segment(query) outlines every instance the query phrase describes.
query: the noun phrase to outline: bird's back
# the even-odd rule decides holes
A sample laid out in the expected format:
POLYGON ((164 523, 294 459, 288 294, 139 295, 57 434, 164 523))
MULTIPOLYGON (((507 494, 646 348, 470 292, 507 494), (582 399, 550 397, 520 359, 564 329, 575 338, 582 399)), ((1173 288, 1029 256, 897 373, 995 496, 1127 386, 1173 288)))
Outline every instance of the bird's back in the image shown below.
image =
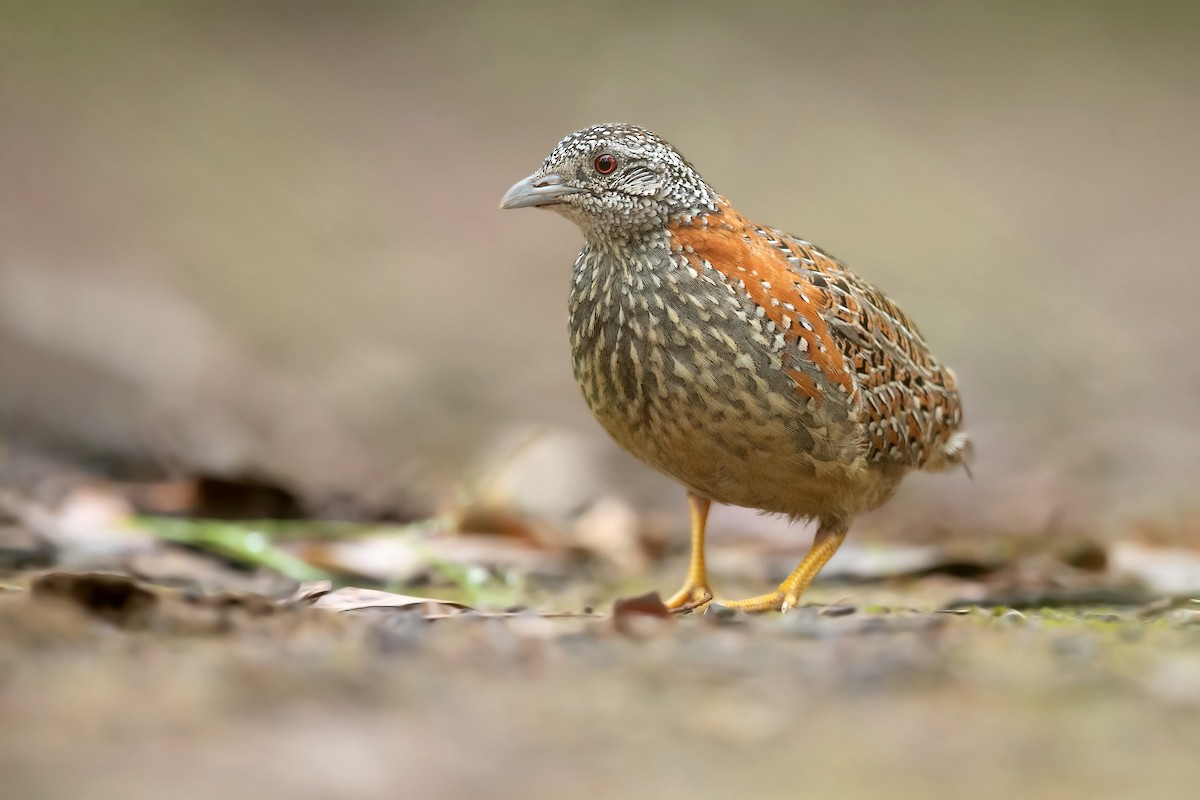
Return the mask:
POLYGON ((784 368, 800 394, 820 402, 845 402, 861 426, 861 450, 869 462, 935 470, 959 464, 970 454, 970 439, 959 430, 962 420, 961 403, 954 374, 934 357, 915 323, 890 298, 839 261, 808 242, 779 231, 754 224, 722 202, 717 213, 698 217, 672 227, 670 236, 688 263, 712 266, 736 284, 793 344, 784 353, 784 368))

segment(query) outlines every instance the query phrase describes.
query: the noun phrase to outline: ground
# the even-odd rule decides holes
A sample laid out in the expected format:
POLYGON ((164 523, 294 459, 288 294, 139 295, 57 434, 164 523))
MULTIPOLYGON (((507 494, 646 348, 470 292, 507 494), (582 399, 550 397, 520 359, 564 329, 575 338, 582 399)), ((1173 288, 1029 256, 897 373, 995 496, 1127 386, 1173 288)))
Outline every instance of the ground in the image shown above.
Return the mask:
POLYGON ((344 612, 244 595, 202 595, 114 578, 79 578, 16 576, 0 601, 0 770, 3 796, 17 798, 406 797, 979 797, 1180 797, 1200 779, 1195 753, 1195 715, 1200 702, 1200 630, 1194 604, 1036 611, 970 608, 951 613, 931 608, 927 579, 899 587, 818 584, 808 606, 785 615, 661 617, 652 601, 576 615, 450 613, 447 608, 365 608, 344 612))

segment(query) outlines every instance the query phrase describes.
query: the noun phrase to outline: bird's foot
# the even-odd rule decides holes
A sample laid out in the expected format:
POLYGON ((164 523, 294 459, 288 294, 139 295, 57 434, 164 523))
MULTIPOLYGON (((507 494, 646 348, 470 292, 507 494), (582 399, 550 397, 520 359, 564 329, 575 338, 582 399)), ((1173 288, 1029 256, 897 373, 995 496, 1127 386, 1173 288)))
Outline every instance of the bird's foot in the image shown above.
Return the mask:
POLYGON ((772 611, 786 612, 798 606, 798 595, 778 588, 776 591, 743 600, 731 601, 722 600, 714 602, 710 608, 714 609, 718 607, 738 610, 748 613, 758 613, 772 611))
POLYGON ((672 611, 678 613, 685 613, 693 611, 709 603, 713 598, 713 593, 706 584, 696 584, 689 581, 676 593, 664 602, 665 606, 672 611))

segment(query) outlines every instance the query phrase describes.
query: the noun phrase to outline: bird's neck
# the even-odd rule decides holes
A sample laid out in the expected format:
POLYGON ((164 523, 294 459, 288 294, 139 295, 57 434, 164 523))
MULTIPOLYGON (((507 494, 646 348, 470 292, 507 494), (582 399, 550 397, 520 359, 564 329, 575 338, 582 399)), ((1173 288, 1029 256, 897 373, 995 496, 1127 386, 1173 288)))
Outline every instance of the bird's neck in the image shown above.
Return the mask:
POLYGON ((649 232, 642 236, 619 239, 608 237, 587 237, 574 266, 572 284, 572 315, 589 308, 588 314, 600 313, 604 317, 613 303, 621 303, 628 295, 628 287, 644 282, 651 273, 669 269, 671 257, 668 232, 665 227, 658 231, 649 232))
POLYGON ((623 236, 613 236, 610 231, 597 235, 590 235, 586 230, 583 254, 602 261, 626 262, 653 257, 665 257, 669 252, 669 233, 665 225, 657 228, 636 231, 623 236))

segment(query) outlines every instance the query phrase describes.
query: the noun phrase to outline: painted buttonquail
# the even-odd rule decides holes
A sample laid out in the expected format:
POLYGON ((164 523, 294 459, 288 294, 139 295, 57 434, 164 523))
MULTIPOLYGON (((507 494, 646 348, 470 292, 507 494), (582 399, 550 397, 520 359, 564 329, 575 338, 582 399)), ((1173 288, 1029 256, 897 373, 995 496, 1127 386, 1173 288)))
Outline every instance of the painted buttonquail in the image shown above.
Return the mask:
POLYGON ((586 240, 574 266, 569 306, 573 371, 595 416, 622 447, 687 487, 691 514, 692 554, 687 582, 666 604, 675 610, 692 610, 712 601, 704 559, 705 522, 712 500, 820 522, 812 547, 798 568, 772 593, 721 605, 750 611, 789 610, 841 544, 853 516, 885 503, 910 469, 944 470, 966 462, 972 442, 960 428, 962 412, 954 375, 931 355, 917 327, 899 307, 843 264, 810 243, 748 220, 716 193, 671 145, 643 127, 606 123, 581 130, 564 138, 535 173, 510 188, 501 208, 546 207, 578 224, 586 240))

